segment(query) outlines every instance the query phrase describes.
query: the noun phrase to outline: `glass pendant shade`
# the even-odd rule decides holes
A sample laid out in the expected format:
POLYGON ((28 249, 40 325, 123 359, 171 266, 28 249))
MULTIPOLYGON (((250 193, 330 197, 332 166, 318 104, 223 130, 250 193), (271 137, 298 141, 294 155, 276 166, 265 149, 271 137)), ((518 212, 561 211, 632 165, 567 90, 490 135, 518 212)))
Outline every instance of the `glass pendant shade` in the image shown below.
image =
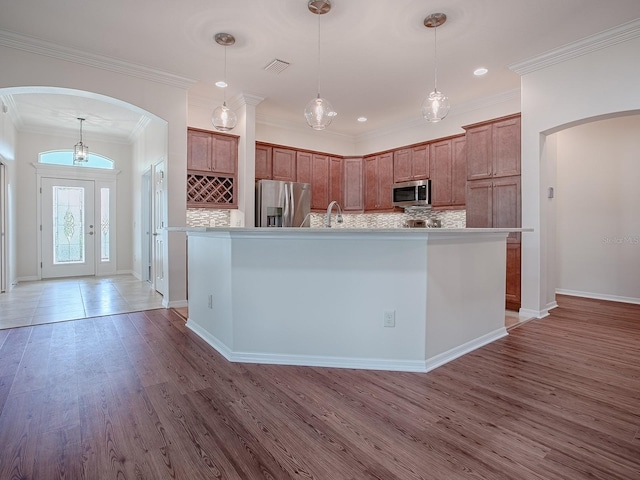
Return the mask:
POLYGON ((83 143, 82 136, 82 125, 85 120, 84 118, 77 118, 80 122, 80 140, 74 147, 73 163, 76 165, 87 162, 88 160, 88 146, 83 143))
POLYGON ((440 121, 446 117, 450 109, 450 105, 448 97, 444 94, 436 89, 433 90, 425 100, 422 105, 422 114, 425 119, 430 122, 435 123, 440 121))
POLYGON ((233 129, 237 124, 237 116, 234 111, 227 107, 225 101, 222 106, 217 107, 213 112, 211 120, 214 127, 215 128, 220 131, 229 131, 233 129))
POLYGON ((311 100, 307 105, 304 111, 305 118, 309 126, 316 130, 322 130, 329 126, 335 114, 333 108, 329 102, 318 94, 317 98, 311 100))
POLYGON ((75 145, 74 150, 73 160, 74 164, 82 163, 88 161, 88 146, 83 144, 84 143, 80 142, 75 145))

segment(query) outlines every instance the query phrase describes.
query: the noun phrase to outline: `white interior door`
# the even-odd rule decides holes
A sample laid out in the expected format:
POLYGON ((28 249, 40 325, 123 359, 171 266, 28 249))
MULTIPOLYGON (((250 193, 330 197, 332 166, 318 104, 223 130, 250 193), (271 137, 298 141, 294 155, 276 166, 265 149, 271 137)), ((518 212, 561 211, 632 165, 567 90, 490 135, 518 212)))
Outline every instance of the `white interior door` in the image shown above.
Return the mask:
POLYGON ((154 187, 152 227, 154 240, 153 245, 153 263, 154 279, 153 284, 156 291, 164 296, 165 289, 164 266, 164 186, 165 179, 164 170, 164 163, 161 162, 155 165, 154 174, 154 187))
POLYGON ((95 224, 95 185, 93 180, 74 180, 43 177, 41 183, 42 278, 95 275, 95 255, 97 239, 95 224))

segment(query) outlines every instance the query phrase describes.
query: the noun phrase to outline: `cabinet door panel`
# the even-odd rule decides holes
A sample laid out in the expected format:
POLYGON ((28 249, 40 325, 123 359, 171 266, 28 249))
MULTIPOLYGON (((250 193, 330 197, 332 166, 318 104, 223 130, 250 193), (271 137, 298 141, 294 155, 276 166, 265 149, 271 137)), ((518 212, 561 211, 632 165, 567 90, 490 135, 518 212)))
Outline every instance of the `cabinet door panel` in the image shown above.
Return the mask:
POLYGON ((431 144, 431 150, 430 155, 431 159, 430 164, 432 184, 432 204, 434 207, 439 206, 447 206, 451 205, 452 199, 452 162, 451 141, 447 140, 431 144))
POLYGON ((272 147, 264 145, 260 145, 256 144, 255 159, 255 180, 264 179, 272 179, 272 147))
POLYGON ((464 206, 466 201, 467 166, 466 151, 466 139, 464 136, 452 139, 452 200, 451 204, 455 206, 464 206))
POLYGON ((346 211, 363 211, 363 158, 346 158, 344 161, 344 178, 343 209, 346 211))
MULTIPOLYGON (((313 154, 306 152, 297 152, 296 157, 296 181, 303 183, 312 183, 313 174, 312 173, 312 160, 313 154)), ((313 193, 312 195, 312 202, 313 200, 313 193)))
POLYGON ((493 150, 494 156, 493 175, 498 177, 515 175, 519 175, 521 170, 521 140, 520 117, 493 123, 493 150))
POLYGON ((235 174, 237 167, 237 145, 238 139, 235 137, 228 137, 214 134, 212 137, 212 171, 219 173, 235 174))
POLYGON ((493 226, 493 206, 492 179, 467 181, 466 210, 466 227, 471 228, 487 228, 493 226))
POLYGON ((343 169, 343 161, 341 158, 329 157, 329 201, 336 200, 342 207, 343 203, 344 178, 343 169))
POLYGON ((393 164, 394 178, 395 183, 410 181, 412 178, 412 153, 411 149, 402 149, 394 152, 393 164))
POLYGON ((211 158, 212 138, 210 133, 188 130, 188 143, 187 166, 187 170, 208 171, 212 170, 211 158))
POLYGON ((272 160, 273 166, 272 176, 274 180, 287 181, 295 181, 296 177, 296 152, 295 150, 280 148, 273 148, 273 156, 272 160))
POLYGON ((411 154, 411 171, 413 180, 418 180, 429 179, 430 173, 429 144, 418 146, 413 148, 411 154))
POLYGON ((365 211, 374 210, 378 209, 378 176, 377 172, 378 158, 375 156, 364 158, 364 207, 365 211))
POLYGON ((393 176, 393 153, 386 153, 388 154, 383 154, 378 157, 378 208, 382 210, 389 210, 393 209, 392 198, 393 176))
POLYGON ((512 310, 518 310, 521 306, 521 245, 518 243, 507 243, 506 248, 506 308, 512 310))
POLYGON ((471 128, 466 131, 467 165, 467 180, 473 180, 491 177, 493 172, 492 163, 492 151, 493 145, 492 128, 490 124, 471 128))
POLYGON ((329 203, 329 157, 327 156, 314 154, 312 161, 312 209, 326 209, 329 203))
MULTIPOLYGON (((521 227, 521 200, 520 187, 521 183, 520 176, 496 178, 493 182, 493 227, 498 228, 521 227)), ((507 242, 518 242, 520 239, 520 233, 510 233, 507 242)))

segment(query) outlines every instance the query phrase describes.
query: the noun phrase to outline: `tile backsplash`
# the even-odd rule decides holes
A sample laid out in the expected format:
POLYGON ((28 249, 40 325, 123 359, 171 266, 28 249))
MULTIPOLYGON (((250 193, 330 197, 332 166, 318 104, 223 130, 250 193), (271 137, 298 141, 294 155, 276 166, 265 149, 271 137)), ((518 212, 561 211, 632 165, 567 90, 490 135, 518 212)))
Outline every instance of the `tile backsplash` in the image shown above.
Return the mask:
MULTIPOLYGON (((408 219, 440 220, 443 228, 466 228, 466 210, 443 210, 439 211, 423 210, 408 211, 404 213, 347 213, 343 215, 343 224, 337 224, 335 220, 335 209, 332 218, 332 226, 339 228, 403 228, 408 219)), ((199 208, 189 208, 187 212, 187 226, 196 227, 208 227, 215 226, 228 228, 231 224, 231 210, 223 210, 199 208)), ((325 213, 311 213, 311 227, 318 228, 323 227, 325 222, 325 213)))

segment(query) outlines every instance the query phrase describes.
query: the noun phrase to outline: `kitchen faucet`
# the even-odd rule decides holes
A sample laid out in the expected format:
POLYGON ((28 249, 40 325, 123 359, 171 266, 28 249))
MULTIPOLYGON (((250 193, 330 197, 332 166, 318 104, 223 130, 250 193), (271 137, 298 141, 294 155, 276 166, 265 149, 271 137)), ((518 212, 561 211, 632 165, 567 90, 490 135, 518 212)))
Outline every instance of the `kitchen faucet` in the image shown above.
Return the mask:
POLYGON ((334 206, 335 205, 337 209, 338 212, 336 218, 336 222, 341 224, 343 221, 342 213, 341 208, 337 201, 333 201, 328 205, 327 212, 325 222, 325 227, 327 228, 331 228, 331 213, 334 206))

